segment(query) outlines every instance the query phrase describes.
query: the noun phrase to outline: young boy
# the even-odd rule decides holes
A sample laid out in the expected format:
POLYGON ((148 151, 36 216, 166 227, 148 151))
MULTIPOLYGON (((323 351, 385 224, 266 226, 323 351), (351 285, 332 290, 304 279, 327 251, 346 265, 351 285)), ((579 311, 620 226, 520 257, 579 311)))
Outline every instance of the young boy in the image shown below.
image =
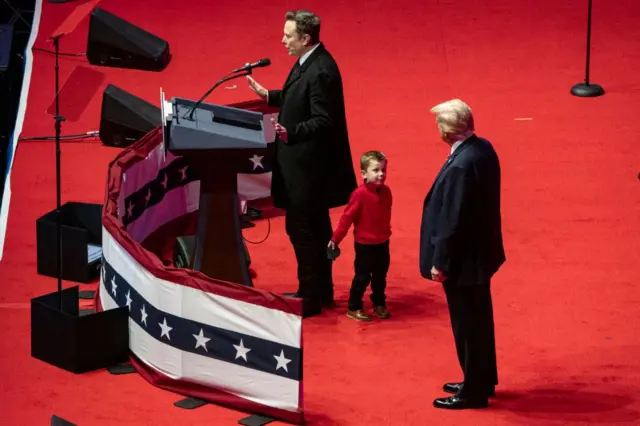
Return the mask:
POLYGON ((386 305, 386 277, 390 264, 389 241, 391 233, 390 219, 391 215, 392 197, 390 189, 385 185, 387 164, 387 158, 380 151, 369 151, 362 156, 360 162, 364 183, 353 192, 328 247, 334 251, 345 236, 350 226, 354 224, 355 256, 355 274, 351 286, 347 316, 357 321, 371 321, 372 317, 363 310, 363 299, 367 286, 371 283, 371 299, 376 317, 383 319, 390 317, 386 305))

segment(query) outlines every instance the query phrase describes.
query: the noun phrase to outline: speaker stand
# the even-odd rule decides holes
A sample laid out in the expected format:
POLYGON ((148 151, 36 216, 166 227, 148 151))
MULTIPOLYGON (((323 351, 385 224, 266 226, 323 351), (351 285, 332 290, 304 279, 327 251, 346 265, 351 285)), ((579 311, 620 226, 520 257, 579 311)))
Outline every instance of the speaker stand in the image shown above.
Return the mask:
POLYGON ((592 0, 588 0, 587 36, 586 45, 586 59, 585 82, 576 84, 571 88, 570 92, 573 96, 580 97, 596 97, 604 95, 605 91, 600 85, 589 82, 590 62, 590 50, 591 30, 592 0))
POLYGON ((52 37, 55 54, 55 114, 54 118, 55 122, 55 139, 56 161, 56 238, 57 254, 56 258, 57 266, 57 283, 59 299, 59 306, 61 312, 62 310, 62 251, 61 228, 61 213, 60 209, 61 205, 61 151, 60 146, 61 124, 67 118, 60 116, 59 105, 59 41, 63 34, 59 34, 52 37))

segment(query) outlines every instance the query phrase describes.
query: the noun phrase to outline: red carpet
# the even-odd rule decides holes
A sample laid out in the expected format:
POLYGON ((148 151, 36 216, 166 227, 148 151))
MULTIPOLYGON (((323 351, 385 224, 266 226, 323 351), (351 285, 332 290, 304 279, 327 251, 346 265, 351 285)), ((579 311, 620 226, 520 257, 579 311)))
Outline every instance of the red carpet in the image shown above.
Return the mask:
MULTIPOLYGON (((233 2, 145 0, 134 2, 103 0, 100 6, 168 40, 175 58, 164 73, 92 68, 105 75, 102 84, 94 73, 84 91, 95 91, 85 111, 63 126, 64 135, 98 129, 102 91, 108 82, 155 103, 161 85, 170 97, 198 98, 222 75, 248 61, 270 56, 273 66, 255 71, 256 80, 269 87, 281 86, 292 63, 280 43, 284 12, 290 7, 307 7, 323 17, 322 38, 341 66, 345 84, 347 108, 354 159, 367 149, 382 149, 390 159, 389 183, 394 192, 392 255, 388 294, 392 320, 361 325, 344 317, 353 259, 352 238, 347 239, 334 271, 340 307, 305 322, 305 408, 310 425, 423 425, 427 424, 518 425, 638 424, 640 420, 640 316, 640 195, 638 143, 640 100, 640 38, 638 1, 594 2, 592 79, 608 91, 601 99, 581 99, 569 96, 569 88, 584 77, 586 0, 474 1, 415 0, 352 2, 280 2, 268 7, 264 1, 233 2), (497 397, 487 411, 443 412, 430 407, 445 381, 460 379, 442 288, 419 278, 417 255, 421 202, 447 153, 427 109, 452 97, 461 97, 474 108, 478 134, 492 140, 502 160, 504 234, 508 260, 493 282, 500 383, 497 397)), ((190 412, 172 406, 179 396, 154 388, 137 375, 113 376, 104 371, 74 376, 30 357, 28 300, 55 289, 55 280, 36 275, 35 220, 55 207, 55 159, 53 142, 23 142, 19 146, 12 176, 12 197, 4 259, 0 265, 0 391, 2 424, 45 425, 54 413, 81 425, 201 424, 232 425, 244 414, 211 405, 190 412)), ((102 202, 107 164, 119 152, 95 142, 63 143, 63 201, 102 202)), ((250 249, 259 287, 280 292, 295 290, 295 261, 280 218, 274 218, 269 240, 250 249)), ((53 56, 37 51, 23 137, 53 135, 53 119, 45 113, 53 98, 53 56)), ((76 5, 45 3, 36 47, 51 48, 46 39, 76 5)), ((235 81, 213 93, 209 102, 227 103, 253 98, 244 81, 235 81)), ((73 53, 86 51, 87 19, 72 35, 62 39, 61 50, 73 53)), ((73 72, 85 60, 68 58, 61 62, 61 82, 73 72)), ((266 231, 266 222, 246 231, 246 238, 259 241, 266 231)), ((88 93, 77 93, 78 99, 88 99, 88 93)))

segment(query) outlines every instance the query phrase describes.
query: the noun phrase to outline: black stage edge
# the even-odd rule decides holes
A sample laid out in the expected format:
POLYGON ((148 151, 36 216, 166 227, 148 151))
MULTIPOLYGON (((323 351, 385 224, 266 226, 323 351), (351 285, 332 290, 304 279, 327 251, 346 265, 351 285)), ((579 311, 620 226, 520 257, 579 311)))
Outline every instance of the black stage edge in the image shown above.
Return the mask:
POLYGON ((77 426, 77 425, 66 420, 55 415, 52 415, 51 422, 51 426, 77 426))
POLYGON ((238 421, 238 424, 246 426, 260 426, 265 425, 276 420, 266 416, 256 414, 242 419, 238 421))
POLYGON ((203 406, 208 404, 208 401, 197 398, 191 397, 190 397, 174 402, 174 406, 185 409, 195 409, 203 406))
POLYGON ((592 4, 592 0, 588 0, 587 36, 586 47, 586 63, 585 82, 574 85, 571 89, 571 94, 578 97, 596 97, 604 95, 605 91, 600 85, 589 82, 590 60, 590 50, 591 28, 592 4))
POLYGON ((78 374, 111 366, 128 361, 129 357, 128 326, 129 312, 126 306, 111 310, 80 316, 78 301, 78 285, 70 288, 31 299, 31 355, 35 358, 67 371, 78 374))

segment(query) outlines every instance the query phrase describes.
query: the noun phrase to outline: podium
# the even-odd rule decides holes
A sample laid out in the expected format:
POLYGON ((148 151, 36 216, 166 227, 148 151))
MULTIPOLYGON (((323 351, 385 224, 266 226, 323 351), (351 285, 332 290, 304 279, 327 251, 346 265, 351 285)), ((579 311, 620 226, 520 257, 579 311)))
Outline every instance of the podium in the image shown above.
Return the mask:
POLYGON ((247 260, 242 239, 237 182, 237 175, 252 155, 266 148, 263 113, 231 107, 197 102, 181 98, 173 98, 168 106, 161 95, 165 149, 188 160, 189 167, 193 167, 200 178, 200 199, 193 269, 202 272, 209 277, 251 286, 247 260))

